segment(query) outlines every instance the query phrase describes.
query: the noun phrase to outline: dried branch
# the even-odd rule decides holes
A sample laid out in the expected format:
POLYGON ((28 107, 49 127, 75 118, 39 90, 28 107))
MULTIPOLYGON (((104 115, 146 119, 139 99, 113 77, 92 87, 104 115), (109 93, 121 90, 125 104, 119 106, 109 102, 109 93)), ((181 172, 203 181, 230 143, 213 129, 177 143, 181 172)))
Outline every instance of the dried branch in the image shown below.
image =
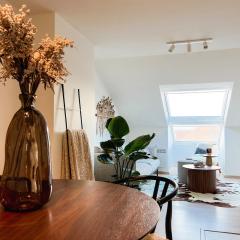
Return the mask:
POLYGON ((34 95, 40 83, 43 83, 45 88, 49 87, 53 89, 55 83, 63 83, 65 78, 69 74, 63 63, 64 51, 64 47, 73 47, 73 42, 67 39, 59 37, 52 39, 47 37, 42 40, 39 47, 34 51, 33 44, 37 30, 28 16, 30 10, 24 5, 19 9, 18 13, 15 13, 12 6, 8 5, 0 6, 0 63, 2 66, 0 69, 0 82, 5 83, 7 80, 12 78, 18 81, 22 92, 34 95))

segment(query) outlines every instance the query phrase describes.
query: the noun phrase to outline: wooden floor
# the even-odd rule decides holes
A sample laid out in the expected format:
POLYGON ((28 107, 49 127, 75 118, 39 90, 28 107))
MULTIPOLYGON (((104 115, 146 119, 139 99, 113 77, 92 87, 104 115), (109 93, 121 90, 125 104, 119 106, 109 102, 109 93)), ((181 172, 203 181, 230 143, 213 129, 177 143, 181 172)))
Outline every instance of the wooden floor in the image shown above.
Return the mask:
MULTIPOLYGON (((173 206, 173 217, 172 221, 173 235, 173 240, 200 240, 200 229, 211 230, 224 231, 231 232, 240 233, 240 208, 227 208, 217 207, 210 205, 205 204, 174 201, 173 206)), ((164 223, 164 215, 162 219, 155 230, 158 234, 165 237, 164 223)), ((163 210, 162 214, 165 214, 163 210)), ((222 238, 218 240, 223 240, 222 238)))

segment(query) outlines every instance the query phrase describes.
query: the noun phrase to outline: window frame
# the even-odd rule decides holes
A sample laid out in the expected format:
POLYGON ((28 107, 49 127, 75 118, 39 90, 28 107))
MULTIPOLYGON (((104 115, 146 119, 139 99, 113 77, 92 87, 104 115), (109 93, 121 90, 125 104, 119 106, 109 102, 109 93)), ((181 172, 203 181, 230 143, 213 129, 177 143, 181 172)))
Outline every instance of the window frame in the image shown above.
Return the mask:
POLYGON ((175 135, 173 131, 173 126, 186 126, 209 125, 220 125, 220 133, 218 139, 219 142, 227 116, 233 86, 233 82, 222 82, 220 83, 214 83, 192 84, 188 84, 166 85, 160 85, 160 90, 164 111, 166 120, 172 134, 173 140, 179 142, 201 142, 199 141, 181 141, 175 139, 175 135), (172 93, 183 92, 210 92, 213 91, 226 91, 225 96, 224 103, 222 107, 222 115, 220 116, 174 116, 176 117, 170 116, 170 110, 167 97, 167 94, 172 93))
POLYGON ((220 139, 223 129, 223 124, 201 124, 181 125, 177 124, 179 125, 170 125, 170 130, 172 134, 174 141, 178 143, 187 143, 191 142, 198 143, 207 142, 211 144, 216 143, 217 143, 221 140, 220 139), (175 126, 180 127, 186 126, 187 127, 204 126, 211 126, 209 125, 219 126, 220 130, 219 128, 219 134, 216 140, 217 141, 212 141, 196 140, 178 140, 174 137, 176 137, 174 132, 174 128, 175 126))

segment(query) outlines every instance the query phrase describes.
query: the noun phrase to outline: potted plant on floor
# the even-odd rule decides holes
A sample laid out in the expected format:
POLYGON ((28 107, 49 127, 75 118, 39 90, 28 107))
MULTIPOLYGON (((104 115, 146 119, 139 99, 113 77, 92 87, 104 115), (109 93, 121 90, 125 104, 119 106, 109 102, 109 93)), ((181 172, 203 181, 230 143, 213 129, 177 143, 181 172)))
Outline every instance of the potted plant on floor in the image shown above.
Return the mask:
POLYGON ((134 167, 137 160, 142 159, 156 158, 149 154, 144 150, 151 142, 155 135, 154 133, 151 135, 143 135, 138 137, 124 146, 125 142, 124 136, 126 136, 129 132, 129 127, 127 122, 122 116, 118 116, 107 120, 106 127, 110 135, 110 139, 106 141, 100 143, 101 148, 103 149, 103 153, 97 157, 100 162, 104 164, 110 164, 114 165, 115 173, 113 177, 117 180, 123 179, 129 177, 141 174, 135 170, 134 172, 134 167))

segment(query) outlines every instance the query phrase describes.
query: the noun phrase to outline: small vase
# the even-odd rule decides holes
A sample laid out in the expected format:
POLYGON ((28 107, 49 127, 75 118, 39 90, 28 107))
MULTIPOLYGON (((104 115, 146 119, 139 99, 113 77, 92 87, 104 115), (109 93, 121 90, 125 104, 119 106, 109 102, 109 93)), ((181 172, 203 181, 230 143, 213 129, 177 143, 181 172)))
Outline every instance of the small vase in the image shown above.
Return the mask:
POLYGON ((206 165, 210 167, 213 165, 212 160, 212 156, 206 156, 206 165))
POLYGON ((0 201, 6 210, 15 211, 29 211, 37 209, 47 203, 51 195, 52 189, 51 169, 50 160, 50 149, 49 136, 47 124, 43 116, 34 106, 35 96, 27 94, 20 94, 19 96, 22 106, 15 114, 8 128, 6 137, 5 154, 5 161, 3 174, 1 179, 0 192, 0 201))
POLYGON ((212 156, 212 149, 211 148, 207 148, 206 152, 207 150, 206 161, 206 165, 210 167, 213 165, 212 156))

